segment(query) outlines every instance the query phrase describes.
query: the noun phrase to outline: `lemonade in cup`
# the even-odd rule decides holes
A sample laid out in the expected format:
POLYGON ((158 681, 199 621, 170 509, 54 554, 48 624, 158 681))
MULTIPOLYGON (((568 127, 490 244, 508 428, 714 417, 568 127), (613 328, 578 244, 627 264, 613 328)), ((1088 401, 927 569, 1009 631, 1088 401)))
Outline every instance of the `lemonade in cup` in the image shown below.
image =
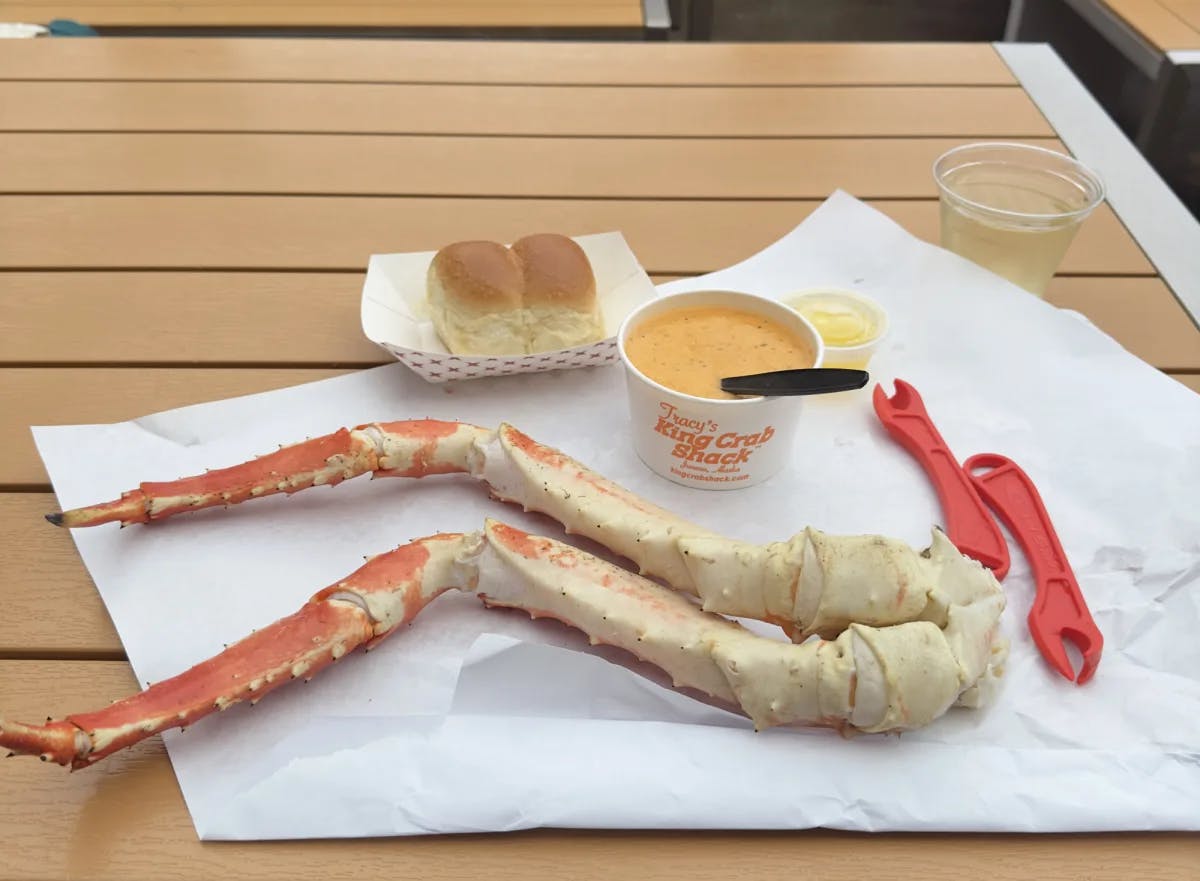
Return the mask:
POLYGON ((940 192, 942 246, 1004 277, 1028 291, 1042 297, 1081 224, 1104 198, 1103 184, 1095 173, 1065 154, 1039 147, 1012 143, 977 143, 954 148, 937 159, 932 170, 940 192))

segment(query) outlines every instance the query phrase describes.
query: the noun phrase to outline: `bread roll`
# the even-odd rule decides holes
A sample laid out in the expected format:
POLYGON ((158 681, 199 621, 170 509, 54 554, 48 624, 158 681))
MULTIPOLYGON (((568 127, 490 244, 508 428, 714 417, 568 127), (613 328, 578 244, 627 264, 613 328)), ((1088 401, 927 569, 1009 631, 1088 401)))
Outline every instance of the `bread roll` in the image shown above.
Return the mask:
POLYGON ((538 234, 521 238, 509 249, 497 243, 481 241, 461 242, 446 246, 435 255, 427 275, 427 294, 434 327, 451 353, 459 354, 504 355, 536 353, 586 344, 602 339, 602 326, 596 301, 595 278, 586 254, 575 241, 557 234, 538 234))
POLYGON ((582 248, 570 238, 555 234, 538 234, 525 237, 512 244, 512 249, 519 257, 523 268, 525 317, 529 330, 528 352, 533 353, 567 348, 597 341, 602 338, 596 299, 595 278, 589 261, 582 248))
POLYGON ((465 241, 446 246, 435 255, 427 274, 427 296, 435 328, 450 352, 489 355, 519 354, 526 351, 528 333, 522 310, 523 271, 517 256, 502 244, 485 241, 465 241))

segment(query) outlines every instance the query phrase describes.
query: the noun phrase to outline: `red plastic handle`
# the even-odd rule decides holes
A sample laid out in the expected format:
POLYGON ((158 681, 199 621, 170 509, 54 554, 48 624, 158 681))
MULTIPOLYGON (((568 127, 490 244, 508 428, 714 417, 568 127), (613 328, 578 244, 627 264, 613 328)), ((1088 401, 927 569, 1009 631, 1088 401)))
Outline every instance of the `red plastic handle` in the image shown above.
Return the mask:
POLYGON ((909 452, 920 464, 935 487, 946 524, 946 534, 960 551, 992 570, 998 580, 1002 580, 1008 572, 1010 561, 1008 545, 990 513, 966 474, 934 425, 915 390, 909 384, 896 380, 896 400, 889 400, 881 387, 877 386, 874 393, 874 404, 878 417, 892 438, 909 452))
POLYGON ((1028 617, 1030 632, 1041 653, 1054 668, 1067 678, 1082 684, 1090 679, 1098 665, 1103 645, 1103 637, 1093 619, 1041 498, 1029 476, 1012 461, 998 454, 980 454, 968 459, 963 467, 974 486, 1018 540, 1032 567, 1037 593, 1028 617), (1083 655, 1083 665, 1077 677, 1062 644, 1063 637, 1071 640, 1083 655))

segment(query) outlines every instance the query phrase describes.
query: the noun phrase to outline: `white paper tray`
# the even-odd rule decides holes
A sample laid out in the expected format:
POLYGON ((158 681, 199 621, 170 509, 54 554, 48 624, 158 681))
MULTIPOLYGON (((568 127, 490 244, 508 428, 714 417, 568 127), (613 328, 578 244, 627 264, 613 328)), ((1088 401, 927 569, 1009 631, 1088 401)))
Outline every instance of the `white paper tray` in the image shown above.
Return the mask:
POLYGON ((619 231, 574 237, 592 264, 605 335, 603 340, 587 345, 521 356, 451 355, 435 330, 426 308, 426 273, 436 251, 375 255, 370 258, 362 295, 361 318, 364 335, 429 382, 438 383, 457 380, 594 366, 619 360, 615 335, 625 317, 635 308, 657 296, 653 284, 619 231))

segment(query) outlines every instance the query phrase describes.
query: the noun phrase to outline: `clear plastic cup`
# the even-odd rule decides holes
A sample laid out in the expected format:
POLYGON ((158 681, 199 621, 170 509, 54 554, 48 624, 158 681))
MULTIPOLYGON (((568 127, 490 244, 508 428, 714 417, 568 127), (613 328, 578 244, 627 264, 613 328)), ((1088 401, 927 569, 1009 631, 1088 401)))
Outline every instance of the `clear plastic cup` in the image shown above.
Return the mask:
POLYGON ((976 143, 952 149, 937 159, 932 170, 940 192, 942 246, 1004 277, 1038 296, 1042 296, 1084 219, 1104 200, 1104 185, 1095 173, 1067 155, 1040 147, 1011 143, 976 143))

